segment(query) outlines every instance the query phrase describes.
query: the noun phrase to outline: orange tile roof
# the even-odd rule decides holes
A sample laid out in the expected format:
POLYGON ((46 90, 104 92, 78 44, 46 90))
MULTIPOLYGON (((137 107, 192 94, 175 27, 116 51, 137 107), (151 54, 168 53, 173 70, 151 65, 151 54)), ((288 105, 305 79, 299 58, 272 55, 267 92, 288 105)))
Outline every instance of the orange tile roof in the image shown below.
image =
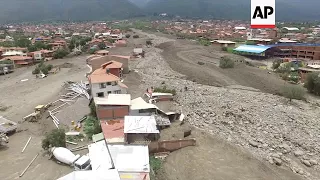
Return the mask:
POLYGON ((107 120, 109 121, 104 120, 100 120, 100 122, 103 134, 104 134, 105 139, 110 139, 108 140, 115 138, 124 138, 124 120, 122 119, 116 119, 114 120, 107 120))
POLYGON ((120 79, 120 78, 110 73, 108 74, 106 73, 106 69, 99 68, 101 69, 96 69, 89 77, 90 82, 93 83, 99 83, 108 82, 119 81, 120 79))
POLYGON ((101 65, 101 66, 103 69, 107 69, 110 68, 108 69, 122 68, 123 64, 119 62, 112 60, 108 62, 101 65))

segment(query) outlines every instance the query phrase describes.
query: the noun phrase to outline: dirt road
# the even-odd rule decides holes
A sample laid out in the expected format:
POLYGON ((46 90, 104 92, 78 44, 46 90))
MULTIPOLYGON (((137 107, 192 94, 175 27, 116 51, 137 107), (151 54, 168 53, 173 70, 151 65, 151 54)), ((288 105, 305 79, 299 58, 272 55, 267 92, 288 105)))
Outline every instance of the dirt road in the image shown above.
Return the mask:
POLYGON ((237 61, 244 60, 244 57, 226 53, 211 47, 205 47, 198 45, 196 45, 187 40, 180 40, 172 42, 167 42, 159 45, 159 48, 163 50, 162 55, 173 70, 178 72, 187 76, 189 80, 198 82, 202 84, 222 87, 238 85, 250 87, 269 93, 276 94, 281 93, 281 87, 286 83, 274 74, 270 74, 266 71, 255 67, 248 66, 243 63, 239 63, 233 69, 222 69, 218 67, 220 58, 226 55, 237 61), (206 63, 203 65, 199 65, 198 62, 206 63))

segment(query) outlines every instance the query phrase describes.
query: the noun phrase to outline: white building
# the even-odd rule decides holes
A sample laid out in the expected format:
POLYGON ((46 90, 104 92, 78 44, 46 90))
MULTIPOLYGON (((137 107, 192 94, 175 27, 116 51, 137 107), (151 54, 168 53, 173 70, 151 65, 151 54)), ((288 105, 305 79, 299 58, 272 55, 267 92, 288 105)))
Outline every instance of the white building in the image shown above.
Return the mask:
POLYGON ((101 68, 96 70, 89 76, 89 80, 91 87, 91 93, 92 97, 104 97, 109 94, 125 94, 127 93, 127 89, 128 87, 120 81, 120 78, 114 75, 109 72, 109 69, 105 69, 101 68))

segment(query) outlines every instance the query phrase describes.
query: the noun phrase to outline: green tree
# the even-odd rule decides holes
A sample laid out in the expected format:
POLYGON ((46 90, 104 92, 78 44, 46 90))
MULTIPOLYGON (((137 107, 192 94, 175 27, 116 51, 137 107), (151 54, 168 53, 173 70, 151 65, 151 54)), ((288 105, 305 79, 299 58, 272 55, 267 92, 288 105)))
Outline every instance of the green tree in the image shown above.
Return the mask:
POLYGON ((91 139, 92 137, 92 135, 97 134, 102 132, 101 125, 100 127, 100 122, 97 118, 90 116, 89 115, 85 121, 84 126, 84 131, 88 138, 91 139))
POLYGON ((291 101, 293 100, 291 99, 304 100, 305 98, 305 90, 301 87, 297 85, 296 86, 292 85, 293 86, 285 86, 282 91, 283 96, 287 98, 291 101))
POLYGON ((66 141, 65 130, 63 129, 55 129, 51 131, 52 132, 46 134, 45 139, 42 140, 42 148, 46 150, 47 150, 51 147, 66 147, 66 141))
POLYGON ((311 72, 313 73, 309 73, 307 76, 304 86, 309 92, 319 96, 320 94, 320 73, 316 72, 311 72))
POLYGON ((222 56, 224 57, 221 57, 219 65, 219 67, 224 69, 227 68, 234 68, 234 64, 235 64, 233 60, 232 61, 229 57, 225 56, 222 56))
POLYGON ((64 49, 58 49, 53 55, 53 56, 55 59, 59 59, 63 58, 68 55, 68 51, 64 49))
POLYGON ((31 45, 31 41, 25 37, 21 37, 14 41, 15 46, 20 47, 29 47, 31 45))
POLYGON ((96 109, 95 103, 93 102, 91 102, 89 106, 90 108, 90 116, 97 118, 96 109))
POLYGON ((28 47, 28 51, 31 52, 37 51, 37 50, 36 46, 32 45, 28 47))
POLYGON ((274 70, 279 68, 282 62, 282 60, 280 59, 278 59, 274 61, 273 60, 272 69, 274 69, 274 70))

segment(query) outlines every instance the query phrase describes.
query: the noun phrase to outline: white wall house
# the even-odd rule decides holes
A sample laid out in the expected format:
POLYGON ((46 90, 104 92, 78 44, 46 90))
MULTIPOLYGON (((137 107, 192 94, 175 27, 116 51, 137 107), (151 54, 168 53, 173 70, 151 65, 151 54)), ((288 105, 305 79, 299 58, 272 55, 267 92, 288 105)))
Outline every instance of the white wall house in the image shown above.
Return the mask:
POLYGON ((108 95, 109 94, 126 94, 127 92, 127 88, 124 84, 119 81, 112 81, 110 82, 92 83, 91 84, 91 91, 92 97, 104 97, 108 95))

